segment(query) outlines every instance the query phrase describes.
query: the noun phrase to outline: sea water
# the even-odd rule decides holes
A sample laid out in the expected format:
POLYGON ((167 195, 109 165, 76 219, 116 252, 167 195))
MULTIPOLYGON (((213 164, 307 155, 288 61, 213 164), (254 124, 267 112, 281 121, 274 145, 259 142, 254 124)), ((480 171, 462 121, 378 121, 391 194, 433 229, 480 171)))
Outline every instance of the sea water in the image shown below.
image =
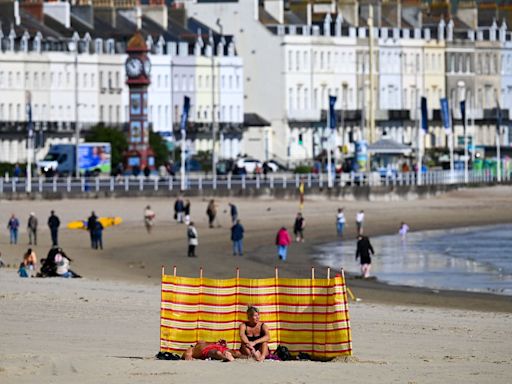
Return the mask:
MULTIPOLYGON (((507 225, 461 228, 448 230, 410 232, 404 241, 399 234, 370 238, 376 254, 372 259, 372 274, 382 281, 392 284, 442 289, 459 290, 512 295, 512 224, 507 225)), ((339 241, 321 246, 315 258, 318 263, 338 270, 342 267, 347 271, 360 274, 360 264, 355 260, 356 240, 339 240, 339 241)))

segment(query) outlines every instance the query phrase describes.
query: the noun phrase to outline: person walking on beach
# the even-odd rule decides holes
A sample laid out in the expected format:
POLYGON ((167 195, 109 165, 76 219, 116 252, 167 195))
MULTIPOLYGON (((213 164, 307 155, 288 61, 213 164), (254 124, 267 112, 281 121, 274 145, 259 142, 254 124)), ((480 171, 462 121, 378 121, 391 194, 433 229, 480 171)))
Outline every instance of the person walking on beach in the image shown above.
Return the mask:
POLYGON ((31 212, 27 223, 27 230, 29 238, 29 245, 37 245, 37 234, 38 220, 34 212, 31 212))
POLYGON ((50 229, 52 242, 52 246, 57 246, 58 244, 58 230, 60 225, 60 221, 58 216, 56 216, 54 210, 52 210, 51 213, 50 217, 48 219, 48 223, 47 223, 50 229))
POLYGON ((373 256, 375 253, 373 248, 368 237, 360 234, 357 238, 357 243, 356 254, 355 256, 356 260, 360 259, 361 269, 361 274, 363 278, 368 278, 370 275, 371 263, 371 259, 370 252, 373 256))
POLYGON ((407 234, 410 228, 409 227, 405 222, 401 222, 399 230, 399 235, 401 236, 401 240, 404 241, 406 240, 407 234))
POLYGON ((88 230, 90 234, 91 248, 96 249, 97 249, 97 240, 95 239, 97 216, 96 217, 94 210, 93 212, 92 210, 91 215, 88 219, 87 224, 87 230, 88 230))
POLYGON ((291 238, 286 228, 285 227, 281 227, 278 232, 276 238, 276 244, 278 252, 278 256, 280 260, 285 261, 286 261, 288 248, 291 243, 291 238))
POLYGON ((212 200, 210 200, 208 205, 207 208, 206 213, 208 217, 209 225, 210 229, 214 227, 214 222, 216 217, 217 211, 217 207, 213 198, 212 200))
POLYGON ((19 221, 16 217, 15 214, 12 214, 8 222, 7 227, 9 229, 10 237, 10 244, 17 244, 18 238, 18 233, 19 225, 20 225, 19 221))
POLYGON ((340 238, 343 237, 343 233, 345 225, 346 220, 344 214, 344 209, 339 207, 336 219, 336 224, 337 234, 340 238))
POLYGON ((185 220, 185 224, 188 225, 190 224, 191 206, 190 200, 187 199, 185 202, 184 209, 185 220))
POLYGON ((99 220, 96 220, 94 224, 93 234, 92 238, 94 239, 93 248, 95 249, 99 249, 103 250, 102 234, 104 228, 102 224, 99 220))
POLYGON ((144 222, 147 232, 147 233, 151 233, 152 228, 154 224, 155 215, 154 211, 152 211, 150 206, 149 205, 145 207, 144 214, 144 222))
POLYGON ((174 215, 175 221, 176 219, 178 223, 183 223, 184 204, 183 200, 180 195, 175 202, 174 209, 175 213, 174 215))
POLYGON ((241 225, 240 220, 237 220, 231 229, 231 239, 233 243, 233 256, 238 256, 236 255, 242 256, 243 254, 243 243, 244 231, 244 227, 241 225))
POLYGON ((294 226, 294 234, 296 238, 296 242, 304 242, 304 234, 305 224, 306 226, 305 220, 301 213, 299 212, 296 217, 295 219, 294 226))
POLYGON ((198 245, 198 233, 195 227, 193 222, 190 222, 190 223, 187 229, 188 247, 188 257, 197 257, 196 253, 195 255, 195 250, 198 245))
POLYGON ((238 210, 236 205, 230 202, 229 205, 230 209, 230 213, 233 226, 236 223, 238 219, 238 210))
POLYGON ((356 215, 356 223, 357 233, 358 235, 363 233, 363 226, 365 217, 364 210, 360 210, 356 215))

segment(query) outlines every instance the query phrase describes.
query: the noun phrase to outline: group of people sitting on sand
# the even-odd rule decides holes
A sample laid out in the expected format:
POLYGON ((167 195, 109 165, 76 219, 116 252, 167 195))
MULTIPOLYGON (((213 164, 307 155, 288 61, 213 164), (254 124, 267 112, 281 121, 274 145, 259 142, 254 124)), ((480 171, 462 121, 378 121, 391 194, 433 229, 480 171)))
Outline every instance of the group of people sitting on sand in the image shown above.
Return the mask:
POLYGON ((30 247, 25 253, 22 261, 19 266, 18 273, 20 277, 55 277, 74 278, 81 277, 69 268, 72 261, 60 247, 56 246, 51 248, 46 258, 47 259, 41 259, 41 265, 40 272, 36 272, 37 267, 38 265, 36 253, 30 247))
POLYGON ((247 321, 241 324, 239 328, 241 346, 239 350, 232 349, 228 348, 225 340, 220 340, 214 343, 210 342, 200 341, 186 350, 182 355, 182 359, 187 360, 200 359, 204 360, 209 359, 225 361, 232 361, 238 358, 252 358, 257 361, 263 361, 269 354, 268 343, 270 339, 270 333, 267 325, 260 321, 259 315, 259 311, 255 306, 250 306, 247 310, 247 321))

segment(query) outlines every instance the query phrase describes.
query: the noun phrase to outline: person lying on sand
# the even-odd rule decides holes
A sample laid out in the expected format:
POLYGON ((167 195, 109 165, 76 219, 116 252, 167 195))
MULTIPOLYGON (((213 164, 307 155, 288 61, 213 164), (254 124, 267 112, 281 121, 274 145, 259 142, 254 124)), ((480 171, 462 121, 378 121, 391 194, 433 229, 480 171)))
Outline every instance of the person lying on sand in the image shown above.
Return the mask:
POLYGON ((236 350, 232 350, 227 347, 225 340, 220 340, 214 343, 200 340, 195 345, 190 347, 183 353, 182 358, 184 360, 189 360, 198 359, 205 360, 209 358, 216 360, 226 361, 229 362, 241 357, 241 353, 236 350))
POLYGON ((254 358, 257 361, 263 361, 269 354, 268 342, 270 339, 270 333, 266 324, 259 321, 259 310, 255 307, 249 306, 247 310, 247 315, 248 321, 241 324, 239 329, 240 331, 241 345, 240 352, 245 356, 254 358))

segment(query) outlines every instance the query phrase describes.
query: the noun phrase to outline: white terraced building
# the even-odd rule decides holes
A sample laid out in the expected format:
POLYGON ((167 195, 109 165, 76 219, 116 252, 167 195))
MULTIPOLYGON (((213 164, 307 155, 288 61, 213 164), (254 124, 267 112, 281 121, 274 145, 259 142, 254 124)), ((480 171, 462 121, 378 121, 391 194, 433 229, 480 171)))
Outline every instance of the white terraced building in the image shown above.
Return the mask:
MULTIPOLYGON (((45 146, 36 151, 36 161, 43 157, 51 144, 75 142, 75 124, 77 120, 82 136, 91 127, 99 123, 122 129, 128 118, 128 88, 126 84, 124 42, 111 39, 93 38, 89 32, 79 35, 76 31, 67 38, 49 38, 40 32, 17 36, 16 31, 23 27, 23 17, 19 25, 13 24, 10 30, 0 29, 0 162, 26 162, 27 121, 26 104, 31 98, 32 116, 37 139, 42 131, 45 141, 45 146), (78 53, 71 49, 78 46, 78 53)), ((172 137, 177 132, 182 108, 183 96, 191 97, 192 106, 189 122, 190 130, 188 148, 192 154, 200 150, 211 150, 211 113, 214 93, 218 126, 224 137, 224 141, 217 144, 217 150, 222 151, 221 157, 234 158, 245 150, 242 136, 244 119, 243 61, 237 54, 234 40, 228 36, 215 35, 214 69, 216 82, 212 91, 212 50, 207 39, 203 42, 201 37, 197 37, 192 41, 166 40, 161 35, 153 37, 150 30, 146 30, 151 62, 151 84, 148 89, 148 115, 153 131, 172 137), (202 126, 204 133, 198 132, 197 126, 202 126)), ((136 29, 135 20, 121 12, 118 16, 129 28, 127 35, 136 29)), ((150 25, 157 32, 167 33, 162 27, 150 25)), ((151 21, 144 17, 143 27, 151 21)), ((46 26, 41 23, 40 27, 47 32, 46 26)))

